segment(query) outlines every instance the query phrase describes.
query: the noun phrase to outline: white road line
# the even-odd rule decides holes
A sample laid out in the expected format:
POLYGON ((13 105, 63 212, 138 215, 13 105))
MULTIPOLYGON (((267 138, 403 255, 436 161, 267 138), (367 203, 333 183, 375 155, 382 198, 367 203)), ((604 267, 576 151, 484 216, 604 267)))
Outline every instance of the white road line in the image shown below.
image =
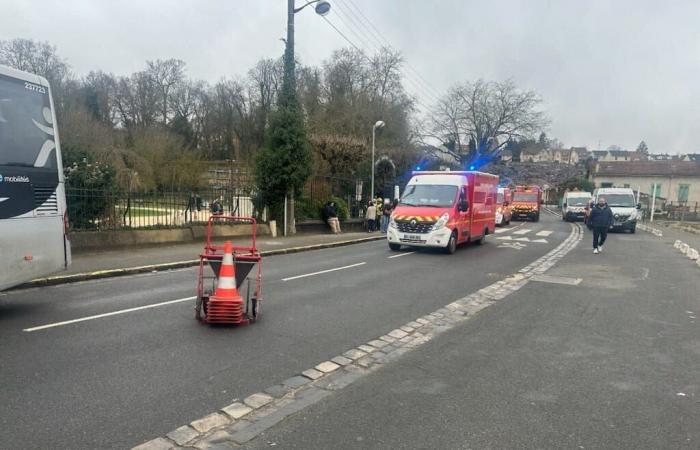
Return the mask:
POLYGON ((553 232, 548 230, 544 230, 536 233, 536 237, 537 236, 547 237, 553 233, 553 232))
POLYGON ((495 231, 496 234, 502 233, 508 231, 508 229, 504 228, 496 228, 495 231))
POLYGON ((522 229, 520 230, 514 231, 513 234, 522 235, 529 233, 532 230, 528 229, 522 229))
POLYGON ((327 273, 346 269, 361 266, 366 264, 366 262, 358 263, 346 266, 330 269, 325 270, 312 273, 295 276, 291 277, 283 278, 282 281, 289 281, 302 278, 323 274, 327 273))
POLYGON ((400 257, 408 255, 415 253, 415 251, 410 251, 412 252, 407 252, 391 256, 388 257, 388 259, 391 259, 400 257))
POLYGON ((22 330, 26 332, 32 332, 52 328, 58 327, 81 322, 117 315, 123 314, 131 312, 159 307, 182 302, 196 300, 195 296, 168 301, 142 306, 115 311, 107 313, 84 317, 76 319, 33 327, 22 330))

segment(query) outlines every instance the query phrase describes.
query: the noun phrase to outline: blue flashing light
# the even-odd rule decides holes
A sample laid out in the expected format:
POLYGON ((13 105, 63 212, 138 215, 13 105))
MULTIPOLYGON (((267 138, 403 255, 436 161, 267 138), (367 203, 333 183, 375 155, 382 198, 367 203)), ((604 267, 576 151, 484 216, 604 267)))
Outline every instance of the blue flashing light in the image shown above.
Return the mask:
POLYGON ((470 166, 469 169, 470 170, 472 171, 475 170, 475 166, 470 166))
POLYGON ((421 167, 420 166, 416 166, 416 170, 419 171, 421 170, 421 167))

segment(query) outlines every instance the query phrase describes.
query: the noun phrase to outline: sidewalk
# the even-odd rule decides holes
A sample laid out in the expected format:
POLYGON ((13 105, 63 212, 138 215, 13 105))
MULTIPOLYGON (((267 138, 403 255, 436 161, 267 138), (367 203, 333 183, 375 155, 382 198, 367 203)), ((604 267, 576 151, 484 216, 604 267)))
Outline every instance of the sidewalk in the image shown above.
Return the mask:
MULTIPOLYGON (((99 251, 80 252, 73 255, 72 263, 68 270, 57 273, 50 277, 34 280, 21 286, 26 287, 41 286, 99 278, 191 266, 195 265, 204 246, 204 242, 188 243, 182 244, 168 244, 99 251)), ((257 237, 256 246, 264 256, 325 248, 385 239, 385 235, 379 233, 354 232, 338 234, 302 234, 293 236, 272 238, 268 236, 257 237)), ((234 244, 242 246, 251 245, 251 237, 234 237, 230 238, 216 238, 214 242, 222 242, 226 240, 232 240, 234 244)))
POLYGON ((650 225, 662 231, 664 241, 673 244, 675 240, 679 240, 690 245, 690 247, 700 250, 700 234, 691 233, 671 226, 673 222, 656 221, 652 223, 646 222, 646 225, 650 225))

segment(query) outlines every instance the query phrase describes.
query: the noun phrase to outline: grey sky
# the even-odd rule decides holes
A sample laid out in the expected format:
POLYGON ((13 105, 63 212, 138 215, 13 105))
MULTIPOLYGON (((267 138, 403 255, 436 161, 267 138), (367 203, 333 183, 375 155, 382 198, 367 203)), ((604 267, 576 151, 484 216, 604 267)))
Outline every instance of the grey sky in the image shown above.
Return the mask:
MULTIPOLYGON (((700 33, 700 1, 664 1, 495 0, 491 1, 451 0, 330 0, 334 7, 328 18, 360 47, 368 48, 370 40, 364 28, 360 38, 351 31, 358 28, 348 13, 355 3, 393 46, 403 51, 407 60, 438 93, 454 82, 465 80, 513 78, 520 87, 538 90, 553 124, 548 134, 558 138, 566 145, 585 145, 592 149, 616 144, 632 149, 644 138, 652 152, 700 152, 700 33)), ((79 76, 95 68, 125 75, 142 68, 146 59, 175 57, 187 61, 189 76, 215 81, 222 77, 241 76, 260 58, 281 56, 284 45, 286 0, 120 0, 71 0, 49 1, 3 0, 0 18, 0 39, 23 37, 52 42, 79 76)), ((319 64, 336 48, 349 45, 309 7, 297 16, 296 53, 303 63, 319 64)), ((408 90, 418 94, 423 104, 429 105, 432 97, 416 88, 424 83, 409 70, 408 90)))

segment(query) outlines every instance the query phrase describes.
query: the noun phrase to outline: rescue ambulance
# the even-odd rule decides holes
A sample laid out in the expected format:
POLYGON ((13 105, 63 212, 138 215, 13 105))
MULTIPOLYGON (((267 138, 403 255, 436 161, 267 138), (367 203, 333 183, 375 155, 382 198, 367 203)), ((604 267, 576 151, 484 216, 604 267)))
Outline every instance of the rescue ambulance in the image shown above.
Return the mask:
POLYGON ((537 186, 516 186, 513 196, 512 211, 512 217, 516 220, 531 219, 536 222, 539 222, 542 199, 542 190, 537 186))
POLYGON ((510 223, 512 215, 512 190, 506 187, 500 187, 497 192, 497 203, 495 224, 498 226, 507 225, 510 223))
POLYGON ((456 172, 452 171, 434 172, 413 172, 402 197, 392 214, 387 234, 388 244, 391 250, 398 251, 402 246, 443 248, 448 253, 454 253, 459 244, 469 242, 482 243, 488 234, 494 234, 495 222, 498 176, 474 171, 456 172))

